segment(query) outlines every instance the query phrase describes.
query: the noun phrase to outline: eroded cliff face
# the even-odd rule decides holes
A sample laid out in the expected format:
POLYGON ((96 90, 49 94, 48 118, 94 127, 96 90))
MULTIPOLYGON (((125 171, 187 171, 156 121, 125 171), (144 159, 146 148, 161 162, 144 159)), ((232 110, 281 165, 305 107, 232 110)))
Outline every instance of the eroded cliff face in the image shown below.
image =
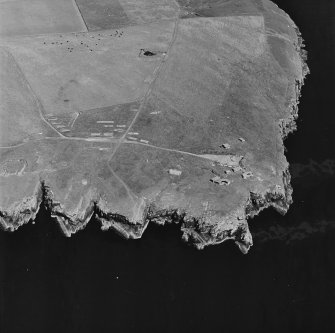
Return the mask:
POLYGON ((0 223, 4 230, 12 231, 34 219, 41 205, 45 205, 68 237, 85 227, 93 215, 100 221, 102 230, 112 229, 127 239, 140 238, 149 223, 175 223, 180 225, 184 240, 192 243, 199 249, 231 239, 245 254, 253 243, 247 221, 267 207, 272 207, 284 215, 292 201, 292 191, 283 142, 287 135, 295 129, 301 87, 308 72, 303 42, 298 29, 288 16, 270 1, 203 1, 201 7, 193 1, 172 2, 168 17, 157 23, 152 20, 154 13, 143 14, 141 25, 122 23, 122 29, 43 36, 3 36, 1 40, 1 73, 7 85, 1 88, 1 114, 6 120, 1 126, 0 175, 0 223), (31 127, 23 126, 35 117, 38 121, 31 127))

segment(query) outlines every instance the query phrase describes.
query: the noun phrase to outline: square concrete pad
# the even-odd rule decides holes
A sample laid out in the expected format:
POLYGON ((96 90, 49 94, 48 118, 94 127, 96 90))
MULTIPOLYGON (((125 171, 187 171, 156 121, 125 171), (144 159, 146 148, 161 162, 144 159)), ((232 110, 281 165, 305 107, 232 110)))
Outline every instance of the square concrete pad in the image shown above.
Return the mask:
POLYGON ((17 0, 13 1, 0 1, 0 36, 6 36, 29 35, 54 33, 77 32, 87 31, 85 24, 74 1, 75 0, 28 0, 17 0))

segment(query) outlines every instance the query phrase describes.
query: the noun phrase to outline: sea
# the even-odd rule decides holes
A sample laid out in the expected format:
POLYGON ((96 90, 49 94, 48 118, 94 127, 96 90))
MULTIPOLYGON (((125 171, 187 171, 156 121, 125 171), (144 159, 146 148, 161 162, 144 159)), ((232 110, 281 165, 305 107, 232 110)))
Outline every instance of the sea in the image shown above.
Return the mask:
POLYGON ((34 224, 25 225, 15 233, 0 232, 0 333, 23 332, 149 332, 171 333, 202 332, 267 332, 271 333, 316 332, 335 332, 335 113, 334 109, 335 11, 335 0, 274 0, 278 5, 289 14, 298 26, 305 41, 310 71, 303 88, 299 109, 298 130, 285 141, 286 155, 291 167, 294 202, 286 216, 281 216, 270 208, 249 222, 255 244, 247 255, 243 255, 231 241, 199 251, 181 241, 181 233, 176 225, 164 226, 150 225, 141 240, 125 241, 113 232, 102 232, 97 221, 92 220, 86 229, 69 238, 64 237, 58 226, 42 207, 34 224))

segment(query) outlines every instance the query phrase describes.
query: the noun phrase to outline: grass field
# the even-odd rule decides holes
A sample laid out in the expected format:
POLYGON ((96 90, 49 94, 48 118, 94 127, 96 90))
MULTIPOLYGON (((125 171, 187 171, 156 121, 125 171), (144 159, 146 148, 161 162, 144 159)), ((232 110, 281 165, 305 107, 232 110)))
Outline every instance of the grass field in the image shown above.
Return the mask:
POLYGON ((201 18, 181 20, 179 31, 166 71, 156 82, 155 90, 159 95, 163 95, 167 101, 173 108, 178 109, 182 116, 192 117, 197 121, 206 119, 210 113, 209 109, 214 108, 224 101, 235 65, 247 58, 249 62, 262 55, 265 49, 265 41, 263 21, 263 17, 248 17, 201 18))
POLYGON ((41 137, 49 132, 46 125, 42 123, 39 113, 39 107, 38 102, 32 92, 23 74, 13 58, 5 49, 0 48, 0 146, 6 146, 18 144, 23 140, 35 137, 41 137))
POLYGON ((87 31, 85 24, 74 1, 75 0, 28 0, 17 0, 13 1, 0 1, 0 36, 7 36, 30 35, 56 33, 76 32, 87 31))
POLYGON ((262 0, 252 0, 254 1, 246 0, 191 0, 193 1, 185 0, 176 0, 181 7, 184 11, 184 16, 203 17, 213 17, 236 16, 243 16, 262 15, 263 11, 263 5, 262 0))
POLYGON ((155 69, 161 61, 161 56, 153 57, 139 57, 141 48, 163 51, 167 48, 173 29, 173 22, 163 23, 137 27, 129 27, 121 31, 109 30, 102 33, 93 33, 30 37, 6 40, 6 44, 23 71, 36 94, 40 99, 47 114, 61 114, 72 113, 114 105, 132 102, 142 97, 151 81, 155 69))
POLYGON ((141 24, 148 23, 160 20, 171 19, 175 18, 177 14, 178 10, 176 3, 174 1, 166 0, 149 0, 151 1, 143 0, 119 0, 119 1, 132 24, 141 24))
POLYGON ((76 0, 76 2, 87 26, 88 30, 92 31, 99 30, 116 28, 123 27, 129 24, 129 20, 124 10, 120 4, 118 0, 76 0))

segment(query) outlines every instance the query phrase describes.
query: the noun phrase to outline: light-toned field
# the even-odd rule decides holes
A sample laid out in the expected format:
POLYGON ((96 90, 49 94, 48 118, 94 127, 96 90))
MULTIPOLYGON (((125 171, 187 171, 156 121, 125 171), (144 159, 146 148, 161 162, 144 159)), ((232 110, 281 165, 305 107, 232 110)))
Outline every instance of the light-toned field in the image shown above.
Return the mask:
POLYGON ((47 126, 42 122, 39 113, 39 104, 22 72, 16 63, 12 55, 2 48, 0 48, 0 146, 8 146, 18 144, 25 140, 32 139, 38 137, 42 137, 48 134, 47 126))
POLYGON ((56 33, 76 32, 87 31, 85 24, 75 4, 74 0, 15 0, 11 1, 0 1, 0 36, 7 36, 30 35, 56 33))
POLYGON ((233 17, 186 19, 179 24, 179 33, 175 43, 174 48, 170 55, 170 60, 164 73, 158 78, 154 91, 165 99, 171 106, 179 111, 181 115, 191 117, 197 120, 206 119, 212 109, 222 104, 228 91, 235 65, 247 59, 251 62, 264 53, 265 49, 264 20, 259 16, 250 17, 233 17))
POLYGON ((262 0, 252 0, 254 1, 246 0, 191 0, 193 1, 185 0, 176 0, 186 15, 187 16, 192 16, 196 13, 196 16, 207 17, 243 16, 263 15, 263 5, 262 0))
POLYGON ((21 67, 36 94, 40 99, 47 114, 57 114, 72 113, 135 101, 143 96, 152 78, 155 69, 161 61, 161 57, 148 58, 139 56, 141 48, 161 51, 165 51, 171 38, 173 27, 172 22, 135 27, 129 27, 117 33, 114 29, 98 33, 30 37, 6 40, 5 44, 21 67))

